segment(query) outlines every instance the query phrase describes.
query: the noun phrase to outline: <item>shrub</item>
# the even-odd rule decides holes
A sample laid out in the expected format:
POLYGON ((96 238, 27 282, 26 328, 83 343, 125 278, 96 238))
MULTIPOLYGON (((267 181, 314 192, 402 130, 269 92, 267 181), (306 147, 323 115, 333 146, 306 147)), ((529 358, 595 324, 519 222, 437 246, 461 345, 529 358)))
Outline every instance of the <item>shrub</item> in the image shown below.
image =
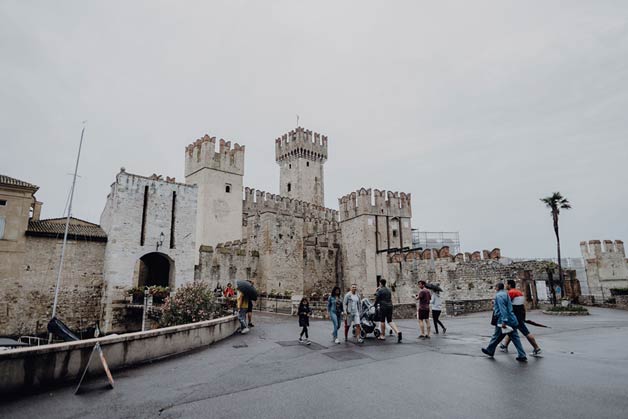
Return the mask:
POLYGON ((582 306, 573 305, 571 306, 563 307, 561 306, 551 307, 546 310, 546 311, 553 312, 589 312, 586 308, 582 306))
POLYGON ((213 292, 209 286, 203 282, 192 282, 184 285, 177 290, 173 297, 167 297, 162 308, 162 315, 160 321, 161 326, 170 326, 197 322, 212 319, 220 316, 222 311, 220 304, 216 303, 213 292))

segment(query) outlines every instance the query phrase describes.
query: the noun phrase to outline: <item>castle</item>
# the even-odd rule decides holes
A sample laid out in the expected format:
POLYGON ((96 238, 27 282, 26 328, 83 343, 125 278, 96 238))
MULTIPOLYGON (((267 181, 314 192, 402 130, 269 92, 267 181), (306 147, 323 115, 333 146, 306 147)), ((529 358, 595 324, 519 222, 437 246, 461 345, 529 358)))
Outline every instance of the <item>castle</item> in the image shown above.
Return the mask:
MULTIPOLYGON (((159 175, 143 176, 129 173, 123 168, 116 175, 98 224, 72 218, 58 309, 60 317, 73 328, 83 328, 98 321, 105 332, 120 332, 134 329, 129 325, 126 293, 130 288, 159 285, 175 289, 188 281, 203 280, 213 287, 240 279, 252 280, 260 292, 298 295, 325 294, 337 285, 344 289, 354 282, 365 296, 373 294, 380 278, 388 279, 396 303, 412 303, 418 278, 441 283, 449 312, 486 309, 490 303, 493 285, 498 279, 515 278, 521 281, 530 300, 544 293, 548 272, 544 264, 504 263, 499 250, 450 255, 447 246, 440 249, 412 249, 412 202, 410 193, 361 188, 338 199, 338 210, 326 207, 324 200, 324 166, 328 156, 328 137, 299 127, 275 139, 276 163, 280 166, 279 195, 244 186, 245 146, 206 135, 185 147, 185 182, 159 175)), ((0 178, 0 201, 11 205, 1 206, 0 265, 0 334, 41 333, 49 319, 65 219, 40 220, 41 203, 35 198, 37 186, 4 176, 0 178)))

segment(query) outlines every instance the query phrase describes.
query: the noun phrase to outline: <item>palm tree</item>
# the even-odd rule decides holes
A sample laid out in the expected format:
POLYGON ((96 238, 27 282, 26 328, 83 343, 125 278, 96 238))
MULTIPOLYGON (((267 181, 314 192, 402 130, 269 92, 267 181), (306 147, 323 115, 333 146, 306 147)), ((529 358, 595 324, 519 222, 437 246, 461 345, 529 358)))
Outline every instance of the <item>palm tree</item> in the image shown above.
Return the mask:
MULTIPOLYGON (((553 224, 557 242, 557 250, 559 274, 559 282, 561 286, 561 293, 564 292, 564 286, 562 269, 560 248, 559 227, 558 221, 560 210, 563 209, 567 210, 572 208, 570 202, 559 192, 555 192, 550 196, 539 199, 550 209, 553 220, 553 224)), ((553 299, 553 304, 556 305, 556 297, 554 288, 551 284, 553 299)))

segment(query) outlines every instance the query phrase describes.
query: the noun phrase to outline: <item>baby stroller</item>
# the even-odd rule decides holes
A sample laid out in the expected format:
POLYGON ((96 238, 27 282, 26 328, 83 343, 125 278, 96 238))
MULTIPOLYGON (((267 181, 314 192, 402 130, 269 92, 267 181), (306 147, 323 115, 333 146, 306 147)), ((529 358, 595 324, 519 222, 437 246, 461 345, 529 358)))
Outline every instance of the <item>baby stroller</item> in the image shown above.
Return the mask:
MULTIPOLYGON (((376 327, 376 323, 378 319, 375 306, 372 304, 368 298, 363 298, 361 302, 360 329, 360 336, 363 340, 369 334, 373 333, 376 338, 380 336, 380 330, 376 327)), ((352 330, 353 337, 356 335, 355 325, 353 325, 352 330)))

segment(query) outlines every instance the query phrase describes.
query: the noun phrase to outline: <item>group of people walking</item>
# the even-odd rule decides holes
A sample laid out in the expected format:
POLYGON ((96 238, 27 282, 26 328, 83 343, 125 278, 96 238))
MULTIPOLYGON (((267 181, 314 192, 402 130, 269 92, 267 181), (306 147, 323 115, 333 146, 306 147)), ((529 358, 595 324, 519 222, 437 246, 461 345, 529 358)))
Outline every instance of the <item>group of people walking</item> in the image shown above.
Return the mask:
MULTIPOLYGON (((365 333, 362 329, 363 306, 361 297, 357 291, 357 284, 352 284, 349 290, 345 295, 341 297, 341 289, 337 286, 333 288, 327 302, 327 311, 333 326, 332 333, 333 340, 336 344, 340 344, 339 331, 344 321, 344 339, 348 340, 349 330, 353 329, 357 343, 363 343, 365 333)), ((439 318, 441 311, 442 301, 437 290, 433 295, 427 290, 425 281, 419 281, 420 292, 415 296, 417 303, 417 319, 419 320, 420 338, 430 339, 430 303, 432 307, 432 315, 434 319, 435 330, 438 335, 438 326, 441 326, 443 333, 447 330, 439 318)), ((375 310, 375 321, 381 323, 376 335, 377 340, 385 340, 387 327, 390 329, 390 335, 395 334, 400 344, 404 336, 393 320, 393 311, 392 292, 387 286, 386 279, 380 279, 379 286, 376 291, 374 304, 375 310)), ((308 332, 309 320, 312 312, 307 298, 303 298, 298 307, 299 325, 302 329, 298 341, 310 345, 308 332)))
MULTIPOLYGON (((376 313, 364 323, 364 302, 357 291, 357 284, 352 284, 348 292, 343 297, 338 286, 333 288, 327 300, 327 309, 332 325, 332 337, 336 344, 340 344, 339 331, 344 322, 344 337, 347 342, 349 332, 352 328, 357 342, 363 343, 366 333, 374 332, 377 340, 385 340, 387 327, 397 338, 397 342, 401 343, 403 337, 402 333, 393 321, 393 309, 392 294, 385 279, 380 279, 375 295, 374 308, 376 313), (380 322, 379 330, 375 330, 375 322, 380 322)), ((487 347, 481 349, 484 354, 493 357, 497 348, 504 352, 508 352, 508 347, 511 341, 517 350, 517 361, 526 362, 527 358, 518 333, 520 331, 533 347, 532 356, 541 355, 541 349, 534 336, 530 332, 526 325, 525 297, 517 288, 514 280, 508 280, 505 285, 502 281, 496 284, 491 323, 494 327, 494 333, 487 347)), ((434 323, 435 334, 439 334, 439 325, 444 335, 447 329, 441 321, 442 301, 439 288, 429 290, 424 280, 418 281, 419 292, 414 296, 417 303, 417 317, 419 329, 418 339, 431 339, 430 312, 434 323)), ((249 333, 249 327, 253 327, 252 320, 253 303, 238 289, 236 301, 241 333, 249 333)), ((308 327, 312 311, 308 299, 304 297, 299 303, 298 312, 300 331, 299 342, 310 346, 308 327)), ((234 290, 229 283, 226 292, 234 290)), ((367 303, 366 308, 373 310, 372 306, 367 303)))

